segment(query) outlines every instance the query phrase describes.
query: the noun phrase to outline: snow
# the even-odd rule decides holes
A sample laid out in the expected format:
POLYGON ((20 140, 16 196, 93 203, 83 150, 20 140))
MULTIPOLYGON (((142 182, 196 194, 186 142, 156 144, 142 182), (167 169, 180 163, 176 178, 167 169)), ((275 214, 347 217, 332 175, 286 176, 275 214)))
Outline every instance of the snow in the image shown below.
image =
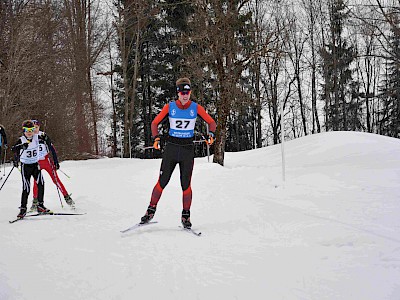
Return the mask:
MULTIPOLYGON (((366 133, 344 132, 329 132, 301 138, 285 143, 286 165, 286 181, 282 183, 281 145, 237 153, 225 153, 225 167, 207 162, 207 158, 196 158, 192 182, 193 195, 192 214, 193 229, 203 232, 200 238, 179 229, 182 200, 178 167, 163 194, 154 220, 159 222, 124 234, 119 232, 138 222, 146 210, 159 170, 161 160, 122 159, 118 158, 82 161, 66 161, 61 163, 61 169, 72 178, 59 175, 78 207, 77 212, 88 212, 82 216, 45 216, 29 218, 13 224, 8 222, 16 217, 20 203, 21 183, 19 172, 14 170, 0 194, 0 299, 112 299, 118 300, 142 298, 153 299, 369 299, 400 299, 400 140, 366 133)), ((46 173, 45 202, 47 207, 57 212, 70 211, 68 207, 62 208, 55 187, 46 173)))

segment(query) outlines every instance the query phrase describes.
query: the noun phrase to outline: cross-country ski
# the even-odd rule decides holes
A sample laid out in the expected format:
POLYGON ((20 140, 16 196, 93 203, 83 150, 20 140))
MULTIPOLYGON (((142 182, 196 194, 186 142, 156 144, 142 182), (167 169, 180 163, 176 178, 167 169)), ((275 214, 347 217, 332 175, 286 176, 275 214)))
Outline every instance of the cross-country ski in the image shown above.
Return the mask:
POLYGON ((186 228, 182 226, 179 226, 179 228, 180 228, 184 231, 188 232, 197 236, 201 236, 202 233, 194 230, 191 228, 186 228))
POLYGON ((80 215, 84 215, 87 213, 72 213, 54 212, 48 212, 46 213, 38 213, 26 215, 22 218, 19 218, 9 221, 9 223, 14 223, 18 221, 24 220, 24 219, 32 217, 47 216, 69 216, 80 215))
POLYGON ((159 222, 153 221, 146 223, 138 223, 119 232, 124 233, 126 233, 130 231, 134 230, 138 228, 150 225, 158 223, 159 222))

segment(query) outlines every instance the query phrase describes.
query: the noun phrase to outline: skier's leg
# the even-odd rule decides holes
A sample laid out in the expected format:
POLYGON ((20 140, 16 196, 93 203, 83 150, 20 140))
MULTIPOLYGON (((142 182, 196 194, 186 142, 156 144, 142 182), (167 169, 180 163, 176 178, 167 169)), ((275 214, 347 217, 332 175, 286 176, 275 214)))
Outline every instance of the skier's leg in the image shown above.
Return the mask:
POLYGON ((156 206, 162 194, 163 190, 167 185, 171 177, 177 163, 175 158, 176 154, 173 147, 170 145, 168 145, 164 153, 160 169, 160 173, 159 178, 157 183, 154 187, 152 192, 150 206, 156 206))
POLYGON ((168 183, 172 175, 174 169, 177 163, 174 157, 174 147, 171 147, 171 145, 167 145, 163 157, 160 169, 160 175, 156 185, 154 186, 151 197, 150 205, 149 205, 145 214, 141 219, 141 223, 146 223, 150 221, 154 216, 159 199, 160 200, 163 190, 168 183))
POLYGON ((49 158, 45 158, 47 159, 40 160, 40 166, 41 170, 46 170, 52 179, 53 182, 58 188, 63 195, 64 197, 68 195, 68 193, 66 189, 61 181, 58 176, 56 171, 54 167, 50 161, 49 158))
POLYGON ((21 207, 26 208, 27 206, 27 202, 30 191, 30 180, 32 173, 32 168, 30 165, 24 164, 22 162, 21 166, 22 186, 21 205, 21 207))
POLYGON ((182 202, 183 200, 183 209, 188 210, 190 209, 192 200, 191 177, 192 177, 194 162, 194 147, 185 147, 184 152, 183 159, 179 162, 180 172, 180 178, 183 195, 182 202))
POLYGON ((51 211, 45 207, 44 204, 44 180, 40 169, 39 166, 34 170, 34 177, 38 187, 38 202, 37 211, 40 213, 47 213, 51 211))
POLYGON ((182 198, 183 206, 181 221, 185 228, 191 228, 192 225, 190 221, 190 209, 192 201, 192 197, 191 180, 193 170, 194 162, 194 156, 193 147, 189 147, 184 149, 185 154, 183 157, 182 161, 179 162, 180 172, 180 177, 183 194, 182 198))

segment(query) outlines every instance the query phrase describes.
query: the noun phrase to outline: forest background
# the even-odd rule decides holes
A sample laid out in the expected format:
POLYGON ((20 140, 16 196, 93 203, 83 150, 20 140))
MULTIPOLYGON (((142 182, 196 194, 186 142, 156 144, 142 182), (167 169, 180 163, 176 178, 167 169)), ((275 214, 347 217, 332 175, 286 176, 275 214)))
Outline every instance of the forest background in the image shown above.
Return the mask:
MULTIPOLYGON (((326 131, 361 131, 400 138, 400 0, 243 0, 239 1, 207 0, 0 0, 0 122, 6 129, 10 145, 21 133, 21 124, 24 119, 33 118, 41 120, 43 128, 53 140, 61 159, 77 159, 102 156, 145 157, 159 157, 160 153, 144 147, 152 145, 150 123, 165 104, 177 98, 175 82, 179 77, 189 77, 192 82, 192 98, 204 107, 217 122, 216 141, 212 148, 214 162, 224 165, 224 151, 242 151, 280 143, 283 138, 290 139, 326 131)), ((198 122, 196 132, 200 141, 207 130, 203 122, 198 122)), ((204 142, 196 145, 196 155, 205 155, 204 142)), ((163 126, 164 137, 167 129, 163 126)))

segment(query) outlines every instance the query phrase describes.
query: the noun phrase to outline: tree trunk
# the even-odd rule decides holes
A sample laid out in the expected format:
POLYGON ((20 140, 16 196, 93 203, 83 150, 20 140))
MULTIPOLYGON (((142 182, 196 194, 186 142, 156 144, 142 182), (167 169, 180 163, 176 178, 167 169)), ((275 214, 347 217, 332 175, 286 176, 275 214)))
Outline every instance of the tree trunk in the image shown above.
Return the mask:
POLYGON ((91 153, 91 145, 89 133, 85 116, 85 106, 89 94, 87 82, 87 75, 86 70, 88 63, 86 55, 87 51, 86 28, 86 8, 85 3, 78 0, 65 0, 66 13, 69 26, 70 43, 72 47, 73 55, 72 75, 74 80, 75 110, 76 130, 78 151, 82 153, 91 153))
MULTIPOLYGON (((127 137, 128 142, 129 140, 129 133, 134 131, 133 130, 133 121, 135 110, 135 101, 136 95, 137 79, 139 70, 140 50, 140 24, 138 21, 137 28, 135 46, 134 52, 135 50, 134 66, 134 70, 130 85, 131 93, 130 97, 129 118, 129 122, 125 129, 130 128, 124 132, 127 137)), ((126 153, 126 157, 130 157, 129 156, 128 154, 133 150, 128 147, 130 147, 129 143, 126 143, 126 147, 128 150, 126 153)))
POLYGON ((93 94, 93 88, 91 74, 91 53, 92 51, 90 42, 92 38, 92 34, 91 13, 91 0, 88 0, 87 5, 87 16, 88 20, 87 33, 87 40, 86 38, 87 44, 87 81, 90 100, 90 105, 92 114, 93 126, 93 132, 95 148, 95 154, 98 155, 99 153, 98 137, 97 126, 97 110, 95 100, 93 94))

